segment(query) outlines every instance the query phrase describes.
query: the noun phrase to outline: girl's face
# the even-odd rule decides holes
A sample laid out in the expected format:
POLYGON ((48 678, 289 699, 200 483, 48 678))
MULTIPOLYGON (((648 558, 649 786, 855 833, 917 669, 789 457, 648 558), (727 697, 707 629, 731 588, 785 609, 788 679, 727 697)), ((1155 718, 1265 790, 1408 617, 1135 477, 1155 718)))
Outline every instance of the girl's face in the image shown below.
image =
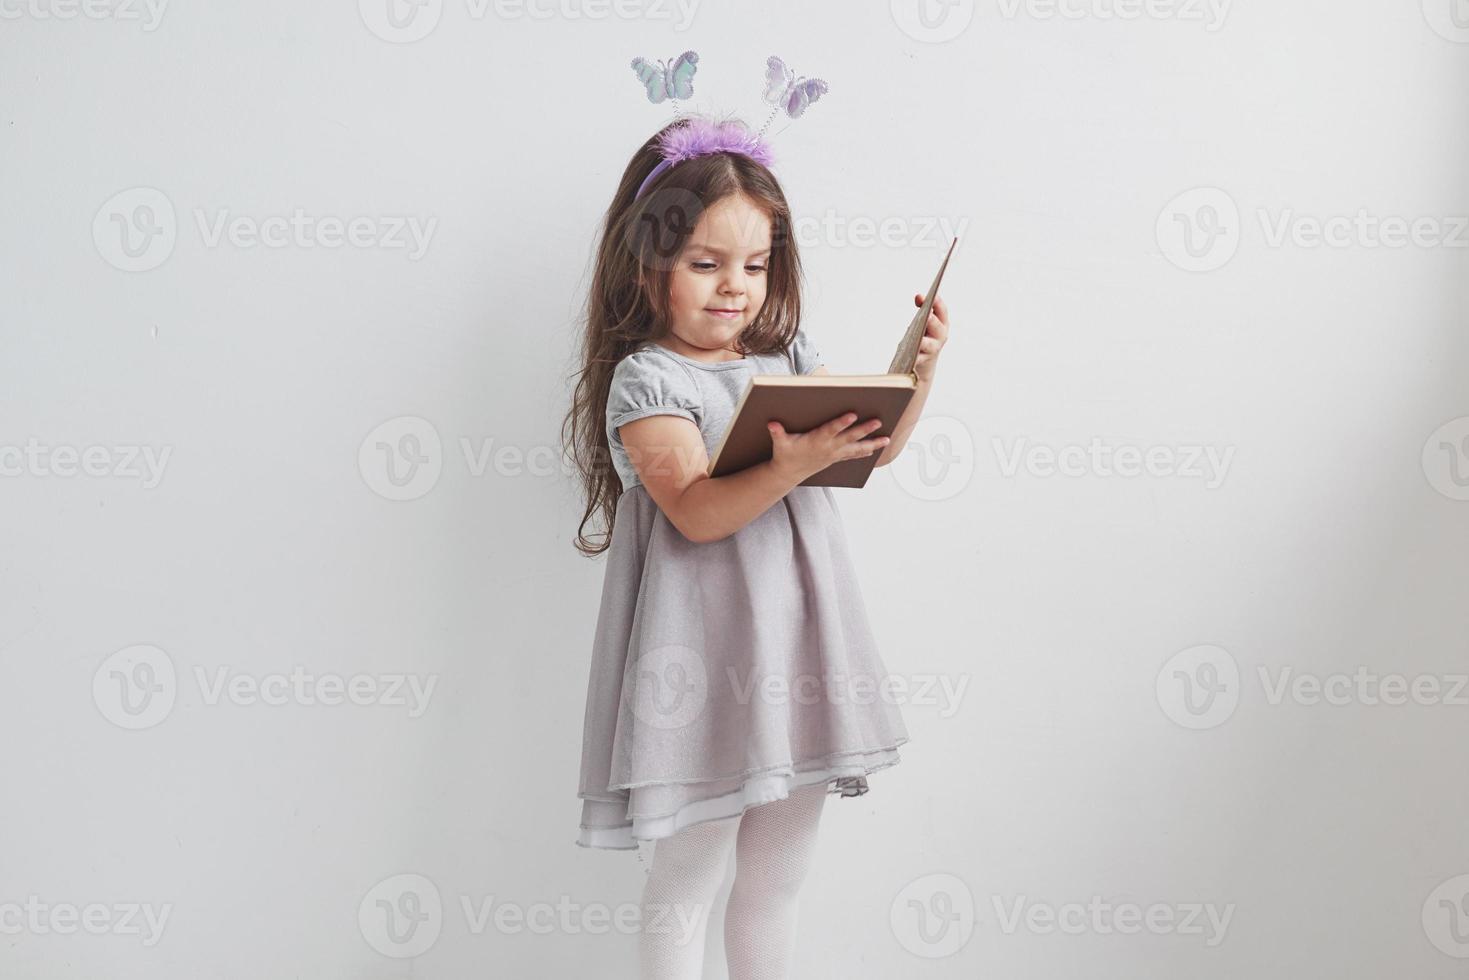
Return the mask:
POLYGON ((730 359, 734 342, 754 319, 765 301, 772 235, 770 217, 741 194, 725 198, 703 212, 672 273, 670 286, 673 323, 664 343, 677 352, 699 360, 718 361, 730 359), (725 310, 735 311, 731 316, 718 313, 725 310))

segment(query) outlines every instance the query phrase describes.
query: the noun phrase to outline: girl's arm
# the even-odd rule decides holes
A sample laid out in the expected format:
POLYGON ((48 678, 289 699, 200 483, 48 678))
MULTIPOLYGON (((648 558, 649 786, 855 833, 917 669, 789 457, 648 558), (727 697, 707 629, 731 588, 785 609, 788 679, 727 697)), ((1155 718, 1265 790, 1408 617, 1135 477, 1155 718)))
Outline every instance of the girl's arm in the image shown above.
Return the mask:
POLYGON ((729 536, 759 516, 807 478, 836 460, 871 455, 886 443, 881 439, 865 438, 881 424, 877 418, 860 423, 849 413, 806 433, 791 435, 779 429, 772 433, 775 449, 774 458, 720 478, 709 478, 707 452, 697 427, 688 419, 675 415, 653 415, 630 421, 617 429, 625 450, 649 494, 674 526, 691 542, 708 543, 729 536))
MULTIPOLYGON (((931 388, 939 353, 948 337, 949 310, 941 297, 936 295, 924 336, 921 340, 914 369, 919 379, 916 392, 895 426, 891 441, 879 456, 875 466, 885 466, 901 454, 912 431, 921 417, 923 408, 931 388)), ((916 295, 915 304, 922 307, 923 295, 916 295)), ((811 373, 824 373, 823 367, 811 373)))
POLYGON ((777 469, 770 460, 720 478, 707 477, 708 455, 697 427, 690 420, 674 415, 654 415, 628 422, 618 430, 633 466, 658 507, 684 536, 697 544, 717 540, 735 532, 774 504, 804 479, 777 469))
POLYGON ((901 454, 912 431, 921 417, 923 408, 932 385, 931 377, 918 382, 915 395, 909 402, 894 429, 891 441, 876 460, 875 466, 885 466, 901 454))

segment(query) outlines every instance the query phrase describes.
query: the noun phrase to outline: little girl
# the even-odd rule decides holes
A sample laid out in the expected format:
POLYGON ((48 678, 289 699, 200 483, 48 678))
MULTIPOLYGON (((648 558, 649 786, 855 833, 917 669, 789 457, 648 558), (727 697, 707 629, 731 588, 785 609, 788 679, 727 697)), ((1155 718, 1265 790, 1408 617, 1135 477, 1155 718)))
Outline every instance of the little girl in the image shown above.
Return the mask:
POLYGON ((918 391, 889 439, 871 436, 881 423, 847 414, 800 435, 771 422, 774 458, 728 476, 708 478, 707 466, 751 374, 826 374, 816 347, 799 325, 801 272, 788 204, 758 141, 740 122, 681 117, 643 144, 627 166, 606 216, 587 307, 581 366, 565 428, 588 498, 575 545, 589 557, 610 549, 595 636, 585 712, 580 781, 580 846, 636 850, 640 841, 657 841, 645 889, 639 948, 646 979, 697 979, 702 964, 707 913, 734 848, 736 871, 723 932, 731 980, 786 977, 794 937, 795 897, 805 875, 825 797, 864 795, 869 774, 896 764, 909 734, 885 684, 886 671, 874 642, 833 492, 800 483, 835 461, 878 453, 879 467, 898 456, 921 413, 948 330, 947 308, 937 299, 917 358, 918 391), (598 541, 585 534, 594 517, 606 526, 598 541))

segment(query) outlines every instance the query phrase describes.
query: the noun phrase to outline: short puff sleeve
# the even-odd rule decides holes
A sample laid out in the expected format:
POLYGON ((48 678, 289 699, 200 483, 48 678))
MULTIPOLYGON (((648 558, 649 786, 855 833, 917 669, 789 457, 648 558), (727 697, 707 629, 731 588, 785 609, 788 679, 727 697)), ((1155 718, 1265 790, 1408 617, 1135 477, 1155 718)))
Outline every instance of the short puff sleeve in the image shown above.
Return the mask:
POLYGON ((617 429, 625 423, 651 415, 664 414, 678 415, 698 424, 701 404, 696 387, 686 368, 672 358, 645 347, 626 356, 615 367, 611 380, 606 411, 608 436, 618 442, 617 429))
POLYGON ((809 374, 822 364, 821 357, 818 349, 803 328, 798 327, 797 331, 790 348, 795 374, 809 374))

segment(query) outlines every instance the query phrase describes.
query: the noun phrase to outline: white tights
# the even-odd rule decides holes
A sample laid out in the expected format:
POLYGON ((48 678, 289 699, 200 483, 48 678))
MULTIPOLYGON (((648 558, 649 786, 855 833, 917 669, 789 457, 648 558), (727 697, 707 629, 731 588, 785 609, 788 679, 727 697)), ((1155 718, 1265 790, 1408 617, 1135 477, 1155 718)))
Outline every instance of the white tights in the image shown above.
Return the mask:
POLYGON ((653 861, 642 896, 642 928, 639 941, 642 980, 697 980, 701 975, 710 907, 724 879, 731 843, 735 845, 736 876, 726 905, 724 931, 729 980, 787 980, 797 919, 797 894, 807 872, 828 784, 823 782, 794 788, 787 798, 751 807, 739 816, 692 825, 655 843, 653 861))

